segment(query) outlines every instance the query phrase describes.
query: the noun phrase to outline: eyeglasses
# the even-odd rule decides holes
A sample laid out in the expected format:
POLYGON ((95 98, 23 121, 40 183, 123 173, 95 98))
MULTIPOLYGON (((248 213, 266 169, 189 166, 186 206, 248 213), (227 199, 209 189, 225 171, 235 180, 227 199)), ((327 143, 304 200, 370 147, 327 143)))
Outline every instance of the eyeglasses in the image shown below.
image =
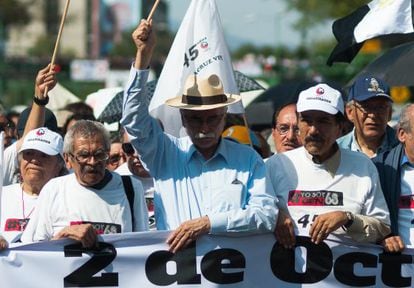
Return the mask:
POLYGON ((129 155, 133 155, 135 153, 135 149, 133 147, 131 143, 123 143, 122 145, 122 149, 125 154, 129 155))
POLYGON ((218 125, 223 118, 225 114, 218 114, 220 115, 216 115, 205 118, 202 118, 198 116, 189 116, 183 115, 183 117, 190 126, 197 128, 202 127, 205 122, 209 127, 214 127, 218 125))
POLYGON ((84 151, 82 151, 75 155, 71 153, 69 153, 70 156, 75 159, 78 163, 82 164, 86 164, 90 159, 92 156, 96 162, 101 162, 105 161, 109 159, 109 156, 107 152, 102 151, 98 151, 93 154, 89 154, 91 153, 84 151))
POLYGON ((291 129, 295 135, 299 135, 299 131, 300 133, 298 126, 294 125, 291 126, 282 124, 280 125, 276 125, 275 129, 277 130, 280 135, 284 135, 288 134, 291 129))
POLYGON ((109 156, 109 158, 108 163, 114 165, 119 163, 122 157, 122 155, 118 154, 113 154, 109 156))
POLYGON ((372 105, 374 104, 364 104, 354 103, 353 105, 364 114, 375 113, 379 114, 381 113, 385 113, 388 109, 391 106, 387 104, 372 105))

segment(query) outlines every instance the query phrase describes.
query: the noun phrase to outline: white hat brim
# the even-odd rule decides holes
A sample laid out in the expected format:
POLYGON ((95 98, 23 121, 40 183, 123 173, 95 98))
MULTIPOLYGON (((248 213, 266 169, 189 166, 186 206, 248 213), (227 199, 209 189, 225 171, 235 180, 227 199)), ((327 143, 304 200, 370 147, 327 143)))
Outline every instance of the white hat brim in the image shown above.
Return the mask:
POLYGON ((318 103, 311 101, 313 102, 301 103, 297 103, 297 111, 299 112, 312 111, 310 110, 319 111, 325 112, 332 115, 336 115, 339 111, 340 112, 343 114, 343 112, 335 108, 331 105, 325 103, 321 101, 316 102, 318 103))
POLYGON ((51 148, 50 145, 47 144, 39 141, 32 141, 34 142, 27 143, 23 143, 19 151, 19 153, 25 150, 36 150, 41 152, 50 156, 54 156, 60 154, 60 152, 56 150, 51 148))

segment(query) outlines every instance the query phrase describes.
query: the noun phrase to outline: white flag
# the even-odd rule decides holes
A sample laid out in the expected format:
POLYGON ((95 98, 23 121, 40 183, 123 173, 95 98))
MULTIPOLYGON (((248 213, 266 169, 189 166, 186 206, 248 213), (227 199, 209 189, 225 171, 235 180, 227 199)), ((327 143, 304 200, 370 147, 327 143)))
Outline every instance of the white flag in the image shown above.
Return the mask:
POLYGON ((410 33, 414 32, 413 28, 411 0, 374 0, 368 4, 369 11, 354 29, 354 36, 357 43, 360 43, 364 41, 381 35, 385 35, 397 33, 410 33))
MULTIPOLYGON (((200 77, 205 78, 212 74, 217 74, 222 81, 225 93, 234 94, 240 94, 235 81, 230 55, 225 41, 220 18, 216 5, 215 0, 192 0, 176 36, 162 71, 149 107, 150 112, 164 104, 166 100, 181 95, 185 81, 188 76, 195 73, 200 77)), ((244 109, 240 101, 229 107, 229 113, 244 113, 244 109)))

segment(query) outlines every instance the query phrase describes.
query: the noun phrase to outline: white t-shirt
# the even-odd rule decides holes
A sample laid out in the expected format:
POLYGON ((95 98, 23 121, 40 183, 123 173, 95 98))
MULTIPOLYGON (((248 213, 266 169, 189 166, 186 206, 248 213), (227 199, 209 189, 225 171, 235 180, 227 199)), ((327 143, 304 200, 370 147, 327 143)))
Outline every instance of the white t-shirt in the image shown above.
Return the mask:
POLYGON ((399 207, 398 220, 399 230, 399 234, 403 241, 405 245, 410 246, 414 246, 414 167, 404 165, 401 176, 401 193, 398 206, 399 207))
POLYGON ((98 234, 118 233, 136 231, 144 231, 148 230, 148 214, 145 202, 143 190, 141 183, 137 181, 132 181, 135 193, 134 202, 135 226, 133 230, 129 203, 123 185, 121 177, 116 173, 112 173, 112 179, 106 184, 104 188, 98 190, 80 185, 76 179, 75 174, 71 174, 50 180, 42 189, 39 197, 37 207, 31 220, 21 238, 22 242, 27 242, 47 240, 51 239, 54 235, 65 227, 72 225, 91 223, 94 227, 98 234))
POLYGON ((18 168, 17 151, 17 141, 9 146, 4 150, 3 163, 3 186, 14 184, 19 182, 18 175, 16 172, 18 168))
POLYGON ((20 239, 20 236, 33 213, 35 209, 35 205, 38 198, 38 195, 30 195, 24 192, 23 191, 20 184, 11 184, 13 185, 3 186, 1 194, 1 204, 0 233, 10 244, 20 239))
MULTIPOLYGON (((328 212, 337 211, 349 211, 353 213, 374 217, 389 225, 389 214, 380 184, 378 173, 375 166, 364 154, 340 148, 340 162, 335 174, 332 177, 323 164, 315 164, 306 154, 304 146, 290 151, 272 156, 266 163, 268 178, 273 186, 281 207, 287 207, 289 212, 295 223, 295 230, 302 235, 309 235, 310 226, 317 215, 328 212)), ((343 229, 339 229, 334 233, 343 234, 343 229)))

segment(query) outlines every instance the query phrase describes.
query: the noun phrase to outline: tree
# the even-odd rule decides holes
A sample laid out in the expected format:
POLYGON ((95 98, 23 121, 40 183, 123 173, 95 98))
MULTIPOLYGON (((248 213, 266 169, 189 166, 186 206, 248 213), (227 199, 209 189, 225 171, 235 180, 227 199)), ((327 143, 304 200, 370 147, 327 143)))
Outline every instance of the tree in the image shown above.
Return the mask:
POLYGON ((286 3, 289 9, 298 11, 301 15, 296 25, 297 29, 301 31, 320 24, 327 20, 335 19, 343 17, 349 14, 361 6, 371 1, 369 0, 354 0, 338 1, 316 0, 285 0, 286 3))
MULTIPOLYGON (((158 76, 160 72, 171 47, 174 39, 174 35, 168 30, 161 27, 154 27, 158 30, 156 32, 157 40, 157 44, 153 54, 151 67, 153 68, 158 76)), ((122 33, 122 40, 113 47, 112 51, 110 51, 109 56, 112 62, 116 62, 121 58, 128 59, 136 53, 136 48, 131 38, 133 30, 122 33)))
POLYGON ((27 24, 30 18, 29 17, 28 8, 27 10, 28 4, 21 1, 15 0, 0 0, 0 21, 3 27, 7 27, 13 24, 27 24))
MULTIPOLYGON (((28 3, 23 3, 18 0, 1 0, 0 3, 0 74, 4 76, 4 61, 5 43, 8 36, 7 34, 7 30, 10 25, 23 25, 28 23, 30 18, 29 13, 27 7, 29 7, 28 3)), ((3 94, 3 83, 1 78, 0 81, 0 98, 3 94)))

